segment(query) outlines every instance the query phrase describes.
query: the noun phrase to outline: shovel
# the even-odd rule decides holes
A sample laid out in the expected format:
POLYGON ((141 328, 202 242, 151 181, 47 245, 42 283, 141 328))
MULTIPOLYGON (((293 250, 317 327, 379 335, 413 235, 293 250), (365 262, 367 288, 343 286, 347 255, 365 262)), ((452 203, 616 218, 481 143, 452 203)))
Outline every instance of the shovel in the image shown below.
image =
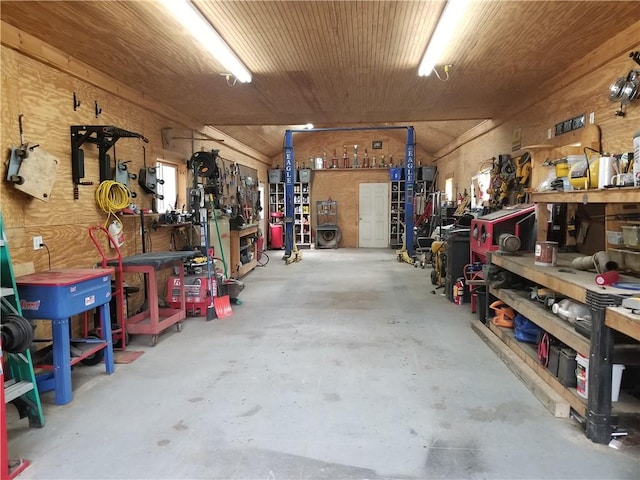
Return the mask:
POLYGON ((218 273, 214 271, 214 275, 216 279, 216 294, 213 298, 214 309, 217 318, 224 318, 232 315, 233 312, 231 306, 230 302, 230 298, 226 291, 223 292, 223 286, 218 273))

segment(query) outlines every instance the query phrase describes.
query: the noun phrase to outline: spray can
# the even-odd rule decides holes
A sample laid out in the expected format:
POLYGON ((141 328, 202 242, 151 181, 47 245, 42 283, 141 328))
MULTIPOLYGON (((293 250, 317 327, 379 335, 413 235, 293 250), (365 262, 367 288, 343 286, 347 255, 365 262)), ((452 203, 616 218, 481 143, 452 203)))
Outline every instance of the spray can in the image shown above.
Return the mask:
POLYGON ((109 226, 108 230, 111 237, 110 244, 111 248, 121 247, 124 243, 124 234, 121 223, 114 220, 109 226))
POLYGON ((633 176, 634 175, 634 187, 640 187, 640 129, 634 133, 633 143, 634 151, 633 176))

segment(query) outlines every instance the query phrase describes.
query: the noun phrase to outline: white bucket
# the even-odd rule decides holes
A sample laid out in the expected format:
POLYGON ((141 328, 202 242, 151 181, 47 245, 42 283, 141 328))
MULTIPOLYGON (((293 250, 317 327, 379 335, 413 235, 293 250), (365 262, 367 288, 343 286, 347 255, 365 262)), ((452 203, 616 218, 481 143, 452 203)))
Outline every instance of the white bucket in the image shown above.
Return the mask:
MULTIPOLYGON (((578 353, 576 357, 577 366, 576 371, 577 386, 576 389, 578 394, 584 398, 588 398, 588 391, 589 359, 578 353)), ((619 399, 620 390, 622 373, 625 368, 625 366, 621 364, 612 364, 612 384, 611 401, 616 403, 619 399)))

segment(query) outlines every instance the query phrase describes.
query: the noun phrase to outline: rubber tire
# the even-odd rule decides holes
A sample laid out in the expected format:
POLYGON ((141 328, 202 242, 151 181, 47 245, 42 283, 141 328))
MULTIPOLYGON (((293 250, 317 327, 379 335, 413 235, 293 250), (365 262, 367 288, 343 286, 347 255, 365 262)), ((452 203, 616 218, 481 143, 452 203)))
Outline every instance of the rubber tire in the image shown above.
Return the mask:
MULTIPOLYGON (((86 366, 94 366, 99 364, 103 360, 104 356, 104 349, 101 349, 97 351, 92 355, 84 358, 79 362, 86 366)), ((95 335, 91 335, 86 338, 100 339, 100 337, 95 335)))
POLYGON ((432 284, 435 285, 439 284, 438 283, 438 274, 436 270, 432 270, 430 275, 432 284))
POLYGON ((34 325, 27 319, 21 316, 13 314, 3 316, 0 330, 3 340, 3 347, 6 352, 13 353, 21 353, 27 350, 33 342, 34 334, 34 325))

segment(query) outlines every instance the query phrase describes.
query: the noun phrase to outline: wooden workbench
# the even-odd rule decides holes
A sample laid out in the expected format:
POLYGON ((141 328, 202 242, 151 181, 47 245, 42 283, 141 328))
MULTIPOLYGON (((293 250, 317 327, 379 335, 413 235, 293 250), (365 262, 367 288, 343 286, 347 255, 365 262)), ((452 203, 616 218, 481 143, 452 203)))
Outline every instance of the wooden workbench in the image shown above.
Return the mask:
POLYGON ((235 230, 230 230, 230 259, 229 263, 230 269, 229 275, 233 278, 240 278, 248 273, 256 267, 257 263, 257 244, 256 240, 258 229, 258 224, 251 224, 235 230), (241 261, 242 253, 247 253, 250 259, 244 263, 241 261))

